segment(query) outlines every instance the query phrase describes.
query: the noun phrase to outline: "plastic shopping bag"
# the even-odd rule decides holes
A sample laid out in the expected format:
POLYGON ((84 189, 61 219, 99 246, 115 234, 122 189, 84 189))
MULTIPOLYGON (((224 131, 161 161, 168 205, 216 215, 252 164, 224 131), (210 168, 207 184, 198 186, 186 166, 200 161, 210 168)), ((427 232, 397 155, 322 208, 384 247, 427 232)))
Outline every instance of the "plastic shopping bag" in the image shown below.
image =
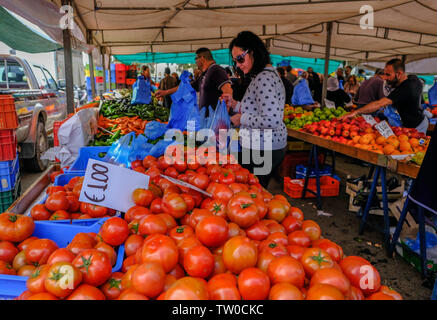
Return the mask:
POLYGON ((173 102, 171 107, 168 128, 172 128, 177 129, 184 131, 186 130, 187 124, 190 116, 199 122, 200 120, 198 112, 197 99, 196 92, 191 86, 189 78, 190 74, 188 71, 184 71, 180 76, 181 82, 179 86, 177 91, 171 96, 173 102))
POLYGON ((312 97, 311 92, 308 85, 306 80, 301 80, 294 88, 292 99, 292 104, 295 105, 310 105, 314 104, 314 101, 312 97))
POLYGON ((142 104, 150 104, 151 102, 151 85, 149 81, 144 78, 144 76, 138 76, 137 80, 134 84, 132 88, 133 88, 132 99, 131 105, 142 104))
POLYGON ((154 140, 164 135, 167 129, 167 124, 162 123, 157 121, 153 121, 146 124, 145 130, 144 132, 146 137, 150 140, 154 140))
POLYGON ((214 111, 212 107, 210 106, 209 105, 208 110, 209 114, 207 118, 205 120, 205 128, 210 128, 214 117, 214 111))
POLYGON ((429 89, 428 94, 429 104, 432 105, 437 105, 437 81, 436 81, 433 86, 429 89))
POLYGON ((206 111, 206 107, 204 107, 199 111, 200 123, 200 129, 202 129, 206 128, 206 122, 205 124, 206 117, 205 119, 206 111))
POLYGON ((156 143, 150 151, 149 154, 150 155, 157 158, 165 154, 166 148, 172 145, 180 144, 176 141, 172 140, 160 140, 160 141, 156 143))
POLYGON ((391 106, 387 106, 384 111, 384 115, 391 126, 398 126, 398 127, 402 126, 400 115, 399 115, 394 107, 390 105, 391 106))

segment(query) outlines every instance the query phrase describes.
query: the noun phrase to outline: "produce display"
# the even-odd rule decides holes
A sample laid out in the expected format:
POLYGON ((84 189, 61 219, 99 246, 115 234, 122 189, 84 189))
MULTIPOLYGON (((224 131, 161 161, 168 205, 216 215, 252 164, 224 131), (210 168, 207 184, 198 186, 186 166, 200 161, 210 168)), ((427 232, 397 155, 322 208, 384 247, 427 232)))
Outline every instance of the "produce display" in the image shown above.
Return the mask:
MULTIPOLYGON (((353 119, 344 119, 340 121, 336 118, 306 124, 299 130, 308 133, 338 142, 353 146, 362 149, 367 150, 386 155, 407 155, 421 153, 425 152, 429 143, 430 137, 419 131, 413 128, 393 127, 390 126, 394 134, 387 138, 381 135, 375 127, 366 122, 362 115, 353 119)), ((375 120, 378 124, 381 120, 375 117, 375 120)))
POLYGON ((330 121, 347 113, 341 106, 335 109, 323 108, 318 108, 313 111, 304 111, 302 107, 294 107, 286 105, 284 111, 284 121, 287 128, 292 129, 298 130, 302 128, 306 125, 323 120, 328 120, 330 121))
MULTIPOLYGON (((173 300, 178 299, 201 300, 264 300, 318 300, 323 299, 348 300, 403 299, 397 292, 383 285, 378 271, 366 260, 357 256, 345 256, 341 247, 333 241, 322 237, 322 230, 315 221, 305 220, 303 212, 281 195, 273 195, 260 186, 256 177, 238 164, 206 164, 179 162, 170 165, 164 157, 156 158, 149 156, 132 163, 132 169, 150 175, 149 189, 137 189, 131 194, 135 205, 123 214, 123 218, 111 217, 104 222, 98 234, 79 233, 66 248, 59 248, 48 240, 32 238, 34 226, 33 218, 6 213, 0 214, 0 273, 28 275, 27 288, 17 299, 42 300, 108 299, 115 300, 173 300), (112 272, 116 247, 124 244, 125 257, 120 271, 112 272), (161 173, 191 184, 209 193, 211 197, 187 187, 176 185, 160 176, 161 173), (69 270, 71 286, 64 287, 66 270, 69 270)), ((59 197, 77 192, 80 188, 80 178, 60 190, 52 189, 49 194, 59 197)))

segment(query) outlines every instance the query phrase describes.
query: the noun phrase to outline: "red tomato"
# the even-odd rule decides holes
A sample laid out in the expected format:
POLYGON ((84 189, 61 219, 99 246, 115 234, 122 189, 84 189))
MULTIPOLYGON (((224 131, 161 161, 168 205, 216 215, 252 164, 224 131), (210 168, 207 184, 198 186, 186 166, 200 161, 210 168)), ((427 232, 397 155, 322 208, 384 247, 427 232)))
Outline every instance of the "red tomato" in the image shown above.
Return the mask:
POLYGON ((13 300, 29 300, 27 299, 33 295, 33 293, 28 290, 27 290, 23 292, 16 298, 13 300))
POLYGON ((67 211, 63 210, 59 210, 55 212, 50 216, 49 220, 67 220, 71 218, 69 213, 67 211))
POLYGON ((179 172, 175 169, 177 168, 171 167, 170 167, 165 170, 164 174, 173 178, 177 178, 179 174, 179 172))
POLYGON ((125 273, 134 265, 137 264, 136 254, 129 256, 124 259, 123 261, 122 268, 122 272, 125 273))
POLYGON ((351 286, 349 292, 345 295, 345 299, 348 300, 363 300, 365 299, 364 295, 361 290, 353 286, 351 286))
MULTIPOLYGON (((17 271, 22 267, 28 264, 27 263, 25 256, 25 254, 24 249, 23 251, 21 251, 13 257, 12 266, 15 271, 17 271)), ((7 262, 7 263, 11 263, 9 262, 7 262)), ((3 261, 5 261, 6 262, 4 259, 3 261)), ((2 260, 1 258, 0 260, 2 260)))
POLYGON ((49 293, 45 292, 41 292, 33 295, 27 298, 29 299, 26 300, 60 300, 57 297, 49 293))
POLYGON ((311 241, 315 241, 319 239, 321 234, 321 230, 320 227, 315 221, 311 220, 304 220, 302 223, 302 231, 304 231, 309 237, 311 241))
POLYGON ((62 186, 48 186, 46 190, 46 194, 50 195, 54 193, 60 192, 64 192, 66 191, 64 187, 62 186))
POLYGON ((181 241, 186 238, 194 235, 194 231, 193 228, 187 225, 180 225, 182 226, 177 226, 171 229, 169 233, 169 237, 173 239, 177 245, 180 241, 181 241))
POLYGON ((271 233, 267 238, 267 240, 272 241, 276 243, 281 244, 284 246, 287 246, 288 244, 288 238, 284 233, 280 232, 273 232, 275 233, 271 233))
POLYGON ((107 214, 108 210, 106 207, 90 204, 88 207, 87 214, 94 218, 97 218, 105 216, 107 214))
POLYGON ((139 228, 140 220, 134 219, 136 220, 131 221, 128 225, 129 229, 129 233, 132 234, 139 234, 139 228))
POLYGON ((270 290, 270 279, 266 273, 257 268, 247 268, 240 273, 238 277, 238 287, 242 297, 245 300, 263 300, 267 298, 269 294, 270 290))
POLYGON ((44 283, 45 289, 50 293, 60 298, 64 298, 73 292, 80 284, 82 280, 82 275, 80 271, 69 262, 57 262, 49 267, 44 283), (64 284, 68 284, 67 286, 64 284))
POLYGON ((146 170, 145 174, 149 176, 152 181, 153 179, 153 182, 155 178, 159 178, 161 173, 161 171, 156 167, 150 167, 150 168, 146 170))
POLYGON ((110 259, 107 254, 96 249, 89 249, 80 253, 73 261, 73 265, 78 268, 81 272, 83 277, 83 282, 90 285, 99 286, 107 281, 111 275, 112 271, 112 267, 110 259))
POLYGON ((51 265, 58 262, 67 262, 71 263, 74 260, 75 256, 69 249, 65 248, 59 248, 52 252, 47 261, 47 265, 51 265))
POLYGON ((145 174, 146 170, 143 166, 142 168, 142 164, 141 166, 133 168, 132 170, 138 172, 145 174))
POLYGON ((4 261, 0 260, 0 274, 11 275, 16 275, 16 272, 12 266, 8 263, 4 261))
POLYGON ((348 278, 352 285, 360 289, 366 297, 373 293, 378 292, 381 286, 380 281, 380 276, 378 271, 365 259, 360 257, 354 256, 349 256, 340 261, 340 266, 344 273, 348 278))
POLYGON ((134 271, 138 268, 139 264, 133 264, 135 265, 131 265, 129 269, 125 272, 121 280, 121 286, 122 290, 126 290, 132 287, 132 275, 134 271))
POLYGON ((184 258, 184 269, 189 275, 193 277, 206 278, 210 275, 214 268, 214 259, 212 253, 206 247, 199 245, 201 246, 196 246, 191 248, 185 253, 184 258))
POLYGON ((208 192, 212 194, 214 199, 219 200, 227 204, 234 194, 233 192, 227 185, 215 183, 213 183, 208 186, 207 191, 208 192))
POLYGON ((150 211, 155 214, 163 212, 162 205, 162 200, 161 198, 157 198, 153 200, 150 206, 150 211))
POLYGON ((301 230, 302 226, 302 221, 295 218, 294 216, 290 215, 289 215, 282 221, 282 225, 283 225, 287 234, 299 230, 301 230))
POLYGON ((31 236, 34 230, 35 226, 32 218, 27 216, 22 215, 18 215, 11 213, 2 213, 0 216, 0 241, 20 242, 31 236))
POLYGON ((17 247, 18 249, 22 251, 23 250, 33 241, 39 238, 35 237, 30 237, 26 239, 20 243, 17 247))
POLYGON ((301 263, 295 259, 291 257, 287 256, 283 256, 275 259, 268 265, 267 272, 268 275, 272 284, 276 284, 282 282, 287 282, 299 288, 303 288, 305 277, 305 272, 303 267, 301 263))
POLYGON ((120 295, 122 290, 121 285, 121 280, 123 276, 123 273, 119 272, 114 272, 116 273, 113 273, 108 281, 100 287, 100 289, 108 300, 117 300, 120 295))
POLYGON ((229 239, 234 237, 237 236, 246 236, 246 232, 243 230, 236 224, 232 222, 231 222, 229 223, 228 224, 228 237, 229 239))
POLYGON ((275 284, 272 288, 271 288, 269 296, 269 300, 304 300, 303 295, 301 291, 295 286, 289 283, 283 282, 275 284))
POLYGON ((130 208, 129 208, 126 213, 124 217, 125 220, 129 223, 133 221, 134 220, 141 220, 142 218, 151 214, 150 210, 144 207, 140 206, 134 206, 130 208))
POLYGON ((84 250, 94 248, 95 244, 96 246, 96 241, 93 237, 88 234, 84 233, 78 233, 67 247, 73 254, 77 255, 84 250))
POLYGON ((166 234, 167 232, 167 225, 163 218, 155 215, 148 215, 140 220, 138 230, 141 235, 146 236, 144 235, 161 234, 166 234))
POLYGON ((366 300, 394 300, 396 299, 392 296, 384 293, 380 291, 374 293, 369 296, 368 296, 366 300))
POLYGON ((268 207, 268 211, 267 215, 268 219, 271 219, 276 221, 280 223, 286 218, 288 210, 287 209, 283 201, 275 199, 274 199, 267 203, 268 207))
POLYGON ((343 258, 343 251, 341 247, 335 243, 327 239, 320 239, 313 242, 312 246, 320 248, 326 251, 331 257, 335 262, 339 263, 343 258))
POLYGON ((262 223, 261 222, 257 222, 247 229, 246 230, 247 237, 251 239, 260 241, 264 240, 269 236, 270 232, 268 228, 262 223))
POLYGON ((17 254, 19 253, 19 251, 11 242, 7 241, 0 241, 0 260, 2 260, 11 264, 17 254))
POLYGON ((326 268, 330 268, 334 267, 334 262, 327 252, 319 248, 307 248, 300 260, 303 266, 306 273, 311 278, 317 270, 326 268))
POLYGON ((79 211, 80 207, 80 205, 79 198, 73 195, 67 195, 67 199, 69 203, 69 207, 68 210, 70 213, 74 213, 79 211))
POLYGON ((401 295, 396 291, 384 285, 383 284, 380 288, 380 292, 381 292, 387 295, 391 296, 396 300, 403 300, 403 299, 402 295, 401 295))
POLYGON ((142 248, 141 254, 143 263, 148 262, 156 262, 161 264, 164 269, 165 273, 167 273, 174 269, 178 262, 178 249, 174 241, 170 237, 160 234, 156 234, 151 236, 147 237, 142 248))
POLYGON ((173 276, 177 279, 184 277, 185 273, 182 267, 178 264, 177 264, 175 268, 168 273, 168 274, 173 276))
POLYGON ((205 205, 205 209, 211 212, 216 216, 223 217, 221 218, 225 218, 227 217, 226 210, 226 204, 223 202, 219 200, 213 200, 209 198, 208 198, 204 200, 206 201, 207 199, 208 201, 205 205))
POLYGON ((180 194, 174 193, 169 193, 164 196, 162 200, 162 207, 165 213, 167 213, 171 215, 176 219, 183 217, 188 210, 187 211, 187 206, 184 200, 181 196, 180 194))
POLYGON ((216 216, 210 216, 205 218, 196 225, 195 232, 197 237, 205 246, 210 247, 218 247, 224 244, 228 238, 228 228, 226 220, 220 217, 216 216))
POLYGON ((273 220, 262 220, 261 222, 265 224, 268 228, 271 234, 272 233, 281 232, 285 234, 285 228, 280 224, 277 221, 273 220))
POLYGON ((304 220, 304 216, 302 210, 296 207, 291 207, 289 211, 288 212, 289 215, 294 217, 298 220, 302 221, 304 220))
POLYGON ((166 277, 164 270, 160 263, 154 262, 147 262, 138 266, 135 270, 132 275, 132 285, 133 289, 139 293, 152 298, 157 296, 163 291, 166 277))
POLYGON ((167 226, 167 230, 170 230, 176 226, 177 226, 177 222, 176 221, 171 215, 163 213, 155 215, 158 217, 161 217, 163 219, 167 226))
POLYGON ((198 223, 207 217, 212 216, 212 214, 210 211, 203 209, 194 209, 187 221, 188 225, 189 225, 194 229, 195 229, 198 223))
POLYGON ((193 235, 183 239, 177 244, 179 258, 178 258, 180 266, 181 265, 183 265, 183 260, 185 255, 188 250, 195 246, 202 245, 200 241, 193 235))
POLYGON ((211 276, 214 276, 218 274, 225 273, 227 270, 225 265, 224 264, 222 253, 217 253, 213 252, 214 264, 213 273, 212 271, 211 276))
POLYGON ((265 240, 260 243, 259 247, 259 251, 261 252, 266 251, 271 253, 274 257, 287 256, 288 252, 285 246, 280 243, 277 243, 271 240, 265 240))
POLYGON ((45 207, 49 210, 53 212, 60 210, 68 210, 69 206, 69 202, 66 196, 59 193, 52 193, 47 199, 45 203, 45 207))
POLYGON ((97 288, 91 285, 87 284, 82 284, 74 291, 68 296, 67 300, 106 300, 106 298, 104 294, 97 288))
POLYGON ((132 198, 135 204, 139 206, 141 206, 148 207, 154 198, 154 197, 153 193, 150 190, 138 188, 134 190, 132 194, 132 198))
POLYGON ((190 277, 183 277, 185 278, 178 279, 167 291, 165 295, 165 300, 208 300, 209 296, 207 287, 207 283, 202 279, 190 277))
POLYGON ((257 264, 256 267, 265 272, 267 272, 268 265, 276 258, 271 252, 267 251, 259 251, 257 260, 257 264))
POLYGON ((325 284, 317 284, 311 287, 310 287, 307 293, 306 300, 344 300, 344 296, 341 292, 340 290, 333 286, 325 284))
POLYGON ((235 276, 228 273, 229 274, 219 274, 211 278, 208 282, 207 287, 210 300, 241 300, 241 296, 239 291, 237 287, 235 276), (230 280, 228 276, 229 276, 234 278, 230 278, 230 280))
POLYGON ((124 244, 125 248, 125 253, 127 257, 134 255, 141 246, 142 246, 144 239, 142 236, 133 234, 135 235, 133 235, 128 236, 128 237, 124 244))
POLYGON ((118 299, 119 300, 149 300, 146 296, 139 293, 134 290, 135 289, 130 288, 128 289, 123 291, 120 295, 118 299))
POLYGON ((304 247, 308 247, 311 245, 311 241, 309 237, 304 231, 298 230, 293 232, 288 235, 288 239, 289 245, 296 245, 304 247))
POLYGON ((103 241, 113 246, 118 246, 124 243, 129 236, 129 232, 128 223, 124 220, 118 217, 112 217, 105 221, 101 229, 101 234, 103 241))
POLYGON ((50 218, 51 214, 46 208, 44 204, 37 204, 33 206, 30 212, 31 217, 35 220, 47 220, 50 218))
POLYGON ((200 189, 204 190, 208 187, 209 183, 209 179, 208 175, 200 173, 198 173, 188 178, 188 182, 193 185, 200 189))
POLYGON ((252 242, 249 238, 241 236, 235 236, 227 241, 224 246, 223 251, 223 258, 226 268, 233 273, 238 274, 243 270, 247 268, 253 267, 256 265, 257 259, 258 254, 256 245, 252 242))
POLYGON ((198 208, 201 204, 203 200, 203 195, 199 192, 192 189, 188 189, 185 193, 191 195, 195 201, 195 208, 198 208))
POLYGON ((327 284, 335 287, 339 290, 345 295, 350 291, 350 282, 346 276, 341 272, 343 271, 333 268, 327 268, 323 269, 318 269, 313 275, 311 279, 310 286, 314 286, 316 284, 327 284))
POLYGON ((37 239, 30 243, 25 250, 26 261, 30 264, 34 264, 35 266, 39 266, 47 263, 49 256, 58 248, 57 244, 53 241, 49 239, 37 239))
POLYGON ((290 256, 299 261, 302 257, 306 249, 305 247, 294 245, 289 245, 286 247, 290 256))
POLYGON ((258 209, 253 199, 249 193, 243 192, 232 196, 227 205, 227 213, 230 220, 238 225, 243 228, 248 228, 259 220, 258 209))
POLYGON ((152 166, 157 165, 157 159, 154 157, 149 155, 147 156, 143 159, 143 163, 142 163, 144 168, 146 168, 146 169, 152 166))
POLYGON ((107 254, 111 262, 111 266, 114 266, 116 263, 117 258, 117 254, 113 247, 104 242, 100 242, 95 246, 95 250, 96 249, 107 254))
POLYGON ((29 276, 29 277, 26 281, 26 286, 28 290, 34 294, 39 293, 46 291, 44 284, 44 283, 50 267, 50 265, 45 264, 47 265, 43 265, 36 268, 33 274, 29 276))
POLYGON ((36 267, 32 265, 25 265, 20 268, 19 269, 16 273, 17 276, 24 276, 26 277, 31 276, 36 269, 36 267))
POLYGON ((195 205, 196 204, 194 199, 193 196, 183 193, 185 194, 181 194, 181 196, 185 203, 187 207, 186 211, 192 211, 194 209, 195 205))

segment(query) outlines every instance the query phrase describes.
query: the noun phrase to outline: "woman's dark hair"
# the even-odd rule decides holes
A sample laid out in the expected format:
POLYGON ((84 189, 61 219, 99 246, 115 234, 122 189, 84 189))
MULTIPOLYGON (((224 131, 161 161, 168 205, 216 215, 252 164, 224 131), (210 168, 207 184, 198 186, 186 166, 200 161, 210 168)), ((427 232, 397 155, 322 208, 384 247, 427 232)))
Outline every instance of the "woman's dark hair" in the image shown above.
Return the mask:
POLYGON ((239 47, 243 49, 243 51, 249 50, 249 53, 252 53, 254 61, 252 68, 249 74, 252 76, 256 76, 259 73, 265 68, 267 64, 271 64, 270 55, 264 43, 258 36, 253 33, 249 31, 241 31, 231 42, 229 46, 230 53, 232 56, 232 49, 235 47, 239 47))

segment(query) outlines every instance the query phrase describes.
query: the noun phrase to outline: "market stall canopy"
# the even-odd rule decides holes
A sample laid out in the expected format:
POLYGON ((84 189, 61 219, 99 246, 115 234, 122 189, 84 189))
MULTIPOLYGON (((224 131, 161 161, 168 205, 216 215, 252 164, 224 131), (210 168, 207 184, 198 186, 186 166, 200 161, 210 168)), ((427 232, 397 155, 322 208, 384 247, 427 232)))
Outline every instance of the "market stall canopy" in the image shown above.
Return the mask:
MULTIPOLYGON (((426 74, 433 75, 437 74, 437 58, 435 57, 433 58, 427 58, 416 61, 413 61, 406 63, 406 71, 407 73, 418 74, 426 74)), ((384 68, 384 63, 378 62, 370 62, 368 63, 364 63, 363 65, 369 68, 384 68)))
POLYGON ((27 27, 2 7, 0 7, 0 41, 4 43, 15 50, 31 53, 40 53, 53 51, 62 47, 62 46, 48 39, 27 27))
MULTIPOLYGON (((141 53, 129 55, 115 55, 115 59, 125 64, 140 63, 146 64, 149 63, 178 63, 182 64, 193 63, 195 62, 195 53, 152 53, 141 53)), ((324 69, 324 59, 319 59, 295 57, 286 57, 278 55, 271 55, 272 64, 276 66, 282 64, 290 65, 294 68, 302 69, 306 70, 308 67, 312 67, 315 72, 323 73, 324 69)), ((228 49, 221 49, 212 51, 213 56, 216 63, 224 65, 231 65, 232 61, 228 49)), ((329 73, 334 72, 339 67, 341 63, 340 61, 330 60, 329 63, 329 73)))
MULTIPOLYGON (((192 52, 202 45, 214 50, 226 48, 232 38, 241 30, 251 30, 264 39, 271 39, 268 43, 272 53, 287 56, 299 56, 315 58, 323 58, 325 54, 326 22, 334 22, 331 52, 331 59, 354 61, 386 60, 391 57, 407 55, 407 59, 412 59, 417 55, 437 56, 437 30, 434 25, 437 20, 437 1, 433 0, 294 0, 186 0, 107 0, 103 1, 85 0, 75 0, 76 20, 81 27, 92 32, 94 44, 108 48, 111 54, 130 54, 144 52, 192 52), (359 11, 363 6, 372 7, 374 14, 374 29, 361 29, 360 22, 364 15, 359 11)), ((52 0, 60 7, 62 0, 52 0)))

